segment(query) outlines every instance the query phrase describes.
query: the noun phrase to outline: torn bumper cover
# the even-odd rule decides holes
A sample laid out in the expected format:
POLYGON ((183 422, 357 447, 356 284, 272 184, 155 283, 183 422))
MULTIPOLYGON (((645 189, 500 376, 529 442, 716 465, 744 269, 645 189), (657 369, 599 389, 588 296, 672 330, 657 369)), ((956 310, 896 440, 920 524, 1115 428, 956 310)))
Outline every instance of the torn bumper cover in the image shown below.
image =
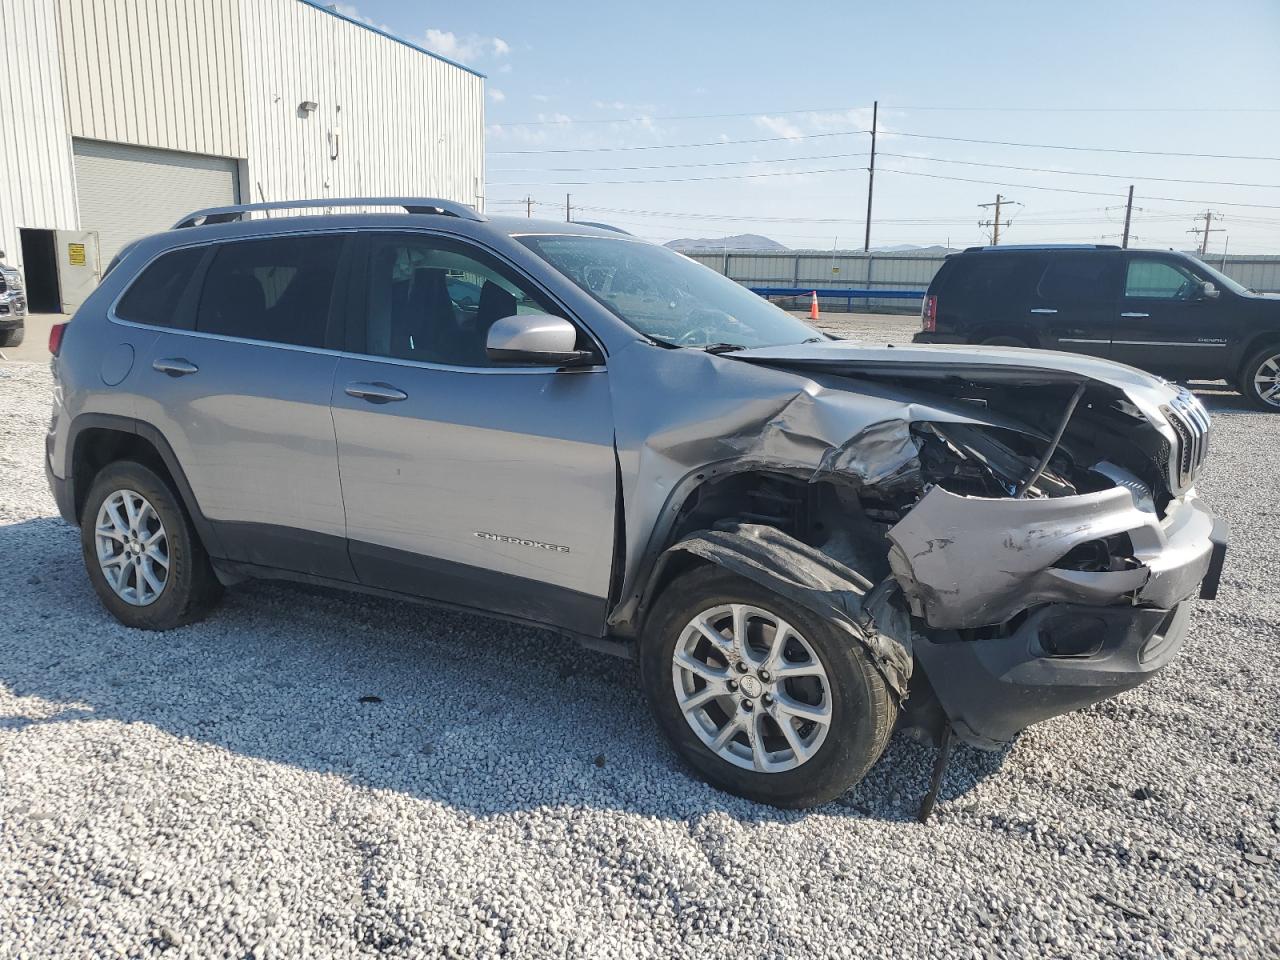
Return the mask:
POLYGON ((882 617, 884 625, 876 627, 863 607, 873 587, 863 576, 828 555, 772 527, 754 524, 732 523, 721 529, 700 531, 669 547, 660 560, 663 565, 673 554, 684 552, 698 556, 757 583, 811 610, 864 646, 891 688, 900 698, 906 695, 913 663, 909 626, 891 637, 886 631, 893 618, 882 617))
POLYGON ((958 736, 977 747, 992 748, 1010 740, 1027 725, 1106 699, 1143 682, 1173 659, 1185 638, 1192 596, 1214 596, 1227 540, 1227 528, 1193 494, 1171 503, 1163 518, 1138 507, 1129 490, 1118 488, 1079 496, 1034 500, 990 500, 957 496, 935 486, 891 531, 890 564, 911 606, 933 628, 917 638, 912 646, 958 736), (1078 570, 1053 565, 1077 546, 1125 533, 1134 548, 1129 564, 1120 569, 1078 570), (1009 631, 993 636, 963 636, 955 631, 1009 623, 1009 631))
POLYGON ((1197 592, 1212 563, 1215 517, 1194 495, 1171 503, 1164 518, 1138 507, 1130 490, 1120 487, 1076 496, 1019 500, 964 497, 936 486, 890 531, 890 564, 915 613, 936 629, 972 628, 998 624, 1036 604, 1059 601, 1093 604, 1127 602, 1167 608, 1197 592), (1104 540, 1125 533, 1133 545, 1134 566, 1118 570, 1075 570, 1054 565, 1072 550, 1090 542, 1104 540))

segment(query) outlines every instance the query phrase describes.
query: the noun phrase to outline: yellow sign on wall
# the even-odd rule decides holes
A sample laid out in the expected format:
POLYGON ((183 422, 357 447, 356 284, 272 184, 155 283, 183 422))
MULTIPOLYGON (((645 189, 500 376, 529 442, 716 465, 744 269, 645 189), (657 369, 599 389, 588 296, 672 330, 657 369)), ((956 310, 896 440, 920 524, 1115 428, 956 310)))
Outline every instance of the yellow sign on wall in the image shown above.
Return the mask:
POLYGON ((68 243, 68 255, 69 263, 74 266, 82 266, 86 265, 86 246, 82 243, 68 243))

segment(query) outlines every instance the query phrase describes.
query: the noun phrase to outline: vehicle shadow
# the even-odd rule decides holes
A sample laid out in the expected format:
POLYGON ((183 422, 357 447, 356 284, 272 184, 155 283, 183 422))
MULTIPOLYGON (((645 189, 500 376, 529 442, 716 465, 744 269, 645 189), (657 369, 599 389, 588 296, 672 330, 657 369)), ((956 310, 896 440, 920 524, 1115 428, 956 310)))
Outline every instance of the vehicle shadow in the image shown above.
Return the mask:
MULTIPOLYGON (((561 804, 626 810, 653 817, 686 819, 719 810, 745 822, 794 820, 806 816, 740 800, 701 784, 680 764, 651 720, 632 663, 582 649, 555 634, 420 605, 276 583, 252 583, 232 589, 206 622, 166 633, 131 630, 116 623, 97 601, 82 566, 77 532, 54 517, 0 525, 0 623, 0 680, 12 698, 35 698, 0 708, 0 735, 48 724, 97 723, 147 724, 182 739, 430 800, 478 815, 561 804)), ((884 820, 911 820, 927 787, 935 751, 899 735, 865 781, 826 812, 884 820)), ((942 808, 999 770, 1004 757, 958 748, 941 794, 942 808)))

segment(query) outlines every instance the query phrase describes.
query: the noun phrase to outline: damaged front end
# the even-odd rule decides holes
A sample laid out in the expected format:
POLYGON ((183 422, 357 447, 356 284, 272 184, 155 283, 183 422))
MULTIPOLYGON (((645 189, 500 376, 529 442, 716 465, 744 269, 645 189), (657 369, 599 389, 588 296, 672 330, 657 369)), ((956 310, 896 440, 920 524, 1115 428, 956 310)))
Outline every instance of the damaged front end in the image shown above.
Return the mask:
MULTIPOLYGON (((1215 595, 1227 531, 1194 493, 1194 476, 1207 451, 1209 419, 1192 395, 1131 369, 1090 359, 1027 351, 956 352, 826 344, 745 352, 730 361, 803 376, 806 386, 758 421, 702 442, 676 430, 680 443, 662 447, 659 433, 646 453, 672 456, 727 443, 732 449, 687 479, 699 481, 693 496, 673 489, 656 529, 667 545, 657 568, 684 554, 726 565, 841 622, 868 651, 904 704, 904 722, 935 735, 954 733, 972 745, 994 749, 1031 723, 1090 704, 1136 685, 1171 661, 1185 636, 1192 597, 1215 595)), ((620 604, 614 623, 624 623, 646 603, 620 604)))

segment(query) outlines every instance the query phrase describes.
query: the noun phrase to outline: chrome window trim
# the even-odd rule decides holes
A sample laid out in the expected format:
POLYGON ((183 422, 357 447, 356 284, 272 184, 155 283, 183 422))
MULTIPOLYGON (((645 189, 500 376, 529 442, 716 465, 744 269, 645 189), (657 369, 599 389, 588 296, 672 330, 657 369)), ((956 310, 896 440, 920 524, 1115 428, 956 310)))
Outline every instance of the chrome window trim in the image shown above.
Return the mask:
MULTIPOLYGON (((283 230, 249 236, 198 240, 187 243, 180 243, 165 247, 154 254, 135 271, 124 287, 109 304, 106 313, 109 322, 141 329, 164 331, 174 331, 179 328, 142 323, 118 317, 117 308, 119 303, 139 280, 143 273, 160 258, 170 253, 185 249, 204 248, 223 244, 292 236, 305 236, 359 233, 359 227, 346 227, 333 229, 283 230)), ((264 343, 285 346, 295 346, 287 344, 279 344, 273 341, 244 340, 245 342, 264 343)), ((222 337, 228 340, 240 340, 244 338, 222 337)))
POLYGON ((1066 343, 1079 343, 1102 344, 1108 344, 1113 341, 1102 339, 1070 338, 1063 337, 1059 338, 1059 342, 1066 343))
POLYGON ((580 367, 567 367, 563 365, 547 365, 508 367, 478 367, 435 363, 279 342, 236 337, 177 328, 165 328, 116 318, 111 321, 122 326, 218 342, 224 342, 286 350, 344 359, 359 360, 451 372, 481 374, 539 374, 563 372, 583 373, 594 372, 605 372, 607 368, 603 363, 580 367))
MULTIPOLYGON (((282 230, 248 236, 198 241, 170 246, 158 251, 136 270, 129 281, 108 307, 106 314, 109 322, 134 329, 174 334, 215 341, 246 344, 348 359, 357 359, 452 372, 489 374, 543 374, 563 371, 578 373, 603 372, 608 368, 606 363, 580 367, 567 367, 560 365, 546 365, 511 367, 476 367, 434 363, 273 341, 237 337, 127 320, 118 316, 115 308, 145 271, 162 256, 183 249, 207 247, 229 243, 294 236, 389 233, 418 233, 469 242, 493 256, 522 278, 525 274, 499 252, 469 236, 425 228, 421 225, 407 226, 347 227, 336 229, 282 230)), ((586 333, 597 346, 601 355, 607 358, 607 352, 594 332, 555 297, 538 284, 538 290, 576 318, 572 322, 586 333)))

